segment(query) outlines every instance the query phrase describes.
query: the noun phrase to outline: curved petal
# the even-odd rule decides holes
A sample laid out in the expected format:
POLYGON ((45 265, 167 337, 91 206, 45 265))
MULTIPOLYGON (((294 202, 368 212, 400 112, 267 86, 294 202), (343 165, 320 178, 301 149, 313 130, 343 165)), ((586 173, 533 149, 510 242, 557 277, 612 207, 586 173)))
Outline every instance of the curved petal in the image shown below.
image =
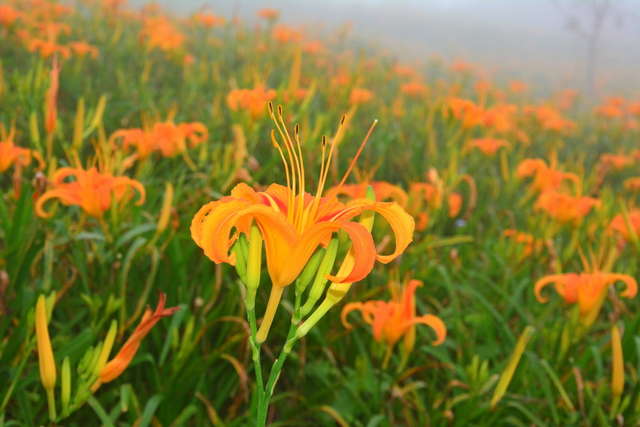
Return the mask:
POLYGON ((45 202, 51 199, 57 198, 69 205, 71 194, 67 190, 63 189, 53 189, 48 191, 47 191, 41 196, 38 199, 35 206, 35 210, 37 215, 43 218, 49 218, 52 214, 47 212, 43 209, 45 202))
POLYGON ((405 210, 396 203, 382 202, 371 202, 367 200, 356 200, 347 204, 346 209, 337 215, 342 219, 352 218, 360 214, 365 211, 370 210, 380 214, 389 224, 395 236, 395 249, 391 254, 385 255, 377 254, 376 259, 381 262, 386 264, 401 255, 413 239, 413 234, 415 227, 415 220, 405 210))
POLYGON ((332 281, 338 283, 353 283, 364 279, 371 271, 375 263, 376 248, 372 237, 369 231, 361 224, 353 222, 342 221, 338 222, 325 222, 319 223, 313 226, 303 235, 302 240, 305 241, 310 230, 316 233, 318 241, 315 245, 314 250, 321 241, 327 242, 332 233, 341 229, 347 233, 352 243, 350 253, 353 258, 353 265, 349 273, 343 277, 339 277, 332 275, 328 275, 327 278, 332 281), (324 235, 320 234, 324 231, 324 235))
POLYGON ((408 319, 412 319, 415 315, 415 290, 419 287, 423 286, 423 282, 415 279, 409 281, 405 287, 402 297, 402 312, 403 318, 408 319))
POLYGON ((359 302, 355 302, 353 303, 349 303, 344 306, 341 312, 341 321, 344 327, 349 330, 353 328, 349 322, 347 321, 347 317, 349 313, 353 311, 358 310, 362 311, 363 309, 363 303, 359 302))
POLYGON ((443 343, 447 335, 447 329, 443 321, 439 317, 432 315, 426 315, 420 316, 411 320, 411 325, 419 324, 423 324, 429 326, 433 329, 436 334, 436 339, 433 343, 433 345, 439 345, 443 343))
POLYGON ((70 176, 78 176, 78 169, 73 168, 69 167, 64 167, 57 170, 53 175, 51 180, 54 185, 57 185, 63 183, 64 179, 70 176))
POLYGON ((621 296, 627 298, 632 298, 636 296, 637 292, 637 284, 636 280, 632 277, 628 275, 622 274, 615 274, 611 273, 613 274, 608 274, 608 279, 612 281, 612 282, 619 281, 623 282, 626 286, 625 290, 620 293, 621 296))
POLYGON ((552 275, 546 276, 540 279, 535 283, 534 287, 534 291, 536 298, 540 303, 544 303, 548 302, 548 298, 544 297, 541 292, 543 288, 552 283, 563 281, 565 279, 565 275, 561 274, 556 275, 552 275))
POLYGON ((123 196, 125 191, 128 186, 138 191, 139 195, 136 205, 140 206, 144 203, 146 194, 144 186, 138 181, 127 177, 115 177, 113 185, 114 191, 118 200, 123 196))

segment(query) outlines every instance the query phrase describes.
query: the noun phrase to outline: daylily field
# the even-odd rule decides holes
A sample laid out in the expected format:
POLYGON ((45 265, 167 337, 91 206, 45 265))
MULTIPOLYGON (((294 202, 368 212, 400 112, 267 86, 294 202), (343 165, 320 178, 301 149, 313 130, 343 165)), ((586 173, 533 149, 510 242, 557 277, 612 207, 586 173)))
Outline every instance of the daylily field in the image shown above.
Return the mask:
POLYGON ((640 342, 637 288, 640 248, 640 98, 603 97, 594 103, 572 88, 540 96, 532 83, 495 79, 476 64, 434 58, 412 63, 354 42, 344 30, 321 36, 281 22, 278 9, 262 9, 251 23, 227 18, 207 8, 177 16, 152 5, 134 8, 122 0, 0 0, 0 427, 53 425, 214 426, 627 426, 640 425, 640 342))

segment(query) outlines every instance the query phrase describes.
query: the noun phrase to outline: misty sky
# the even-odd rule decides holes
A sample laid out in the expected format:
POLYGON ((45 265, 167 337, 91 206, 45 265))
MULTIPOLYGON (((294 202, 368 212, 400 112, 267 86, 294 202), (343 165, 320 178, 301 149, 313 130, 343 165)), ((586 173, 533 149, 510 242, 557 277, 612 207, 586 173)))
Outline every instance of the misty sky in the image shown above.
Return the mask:
MULTIPOLYGON (((161 5, 179 12, 189 12, 206 5, 209 10, 229 17, 236 16, 246 20, 252 19, 257 9, 264 7, 274 7, 282 10, 282 20, 289 24, 303 27, 310 31, 329 31, 350 22, 353 26, 352 37, 366 40, 394 53, 410 62, 419 61, 435 54, 450 58, 458 58, 481 64, 484 68, 506 78, 522 78, 544 86, 581 88, 584 82, 585 41, 566 28, 566 18, 556 4, 571 5, 568 9, 584 23, 591 23, 585 7, 587 0, 491 0, 271 0, 160 0, 161 5)), ((617 5, 615 14, 608 21, 603 31, 599 51, 598 83, 608 91, 640 94, 640 0, 612 0, 617 5)), ((145 3, 140 0, 129 0, 133 5, 145 3)))

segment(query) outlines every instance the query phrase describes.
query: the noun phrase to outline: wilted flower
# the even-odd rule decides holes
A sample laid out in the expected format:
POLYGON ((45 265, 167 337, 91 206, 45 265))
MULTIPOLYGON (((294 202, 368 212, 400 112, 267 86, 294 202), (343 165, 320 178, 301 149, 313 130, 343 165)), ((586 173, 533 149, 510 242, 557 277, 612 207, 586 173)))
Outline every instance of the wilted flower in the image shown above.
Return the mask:
POLYGON ((142 341, 160 319, 164 317, 170 316, 180 309, 179 307, 167 308, 164 307, 166 298, 165 294, 161 293, 156 309, 153 312, 149 307, 145 312, 139 324, 117 354, 100 370, 97 384, 110 382, 119 377, 130 364, 138 350, 142 341))

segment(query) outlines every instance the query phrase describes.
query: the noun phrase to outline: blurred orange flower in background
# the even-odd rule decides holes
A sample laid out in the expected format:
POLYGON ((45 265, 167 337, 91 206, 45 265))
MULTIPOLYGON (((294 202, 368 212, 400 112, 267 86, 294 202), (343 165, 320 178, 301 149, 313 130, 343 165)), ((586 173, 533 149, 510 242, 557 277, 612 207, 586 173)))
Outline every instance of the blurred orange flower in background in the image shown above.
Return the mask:
POLYGON ((447 334, 447 330, 443 321, 437 316, 429 314, 416 317, 415 302, 415 290, 423 285, 421 281, 411 280, 403 287, 401 295, 396 292, 391 301, 374 300, 363 302, 348 303, 344 306, 341 315, 342 322, 346 329, 353 329, 347 320, 347 315, 353 311, 360 311, 364 322, 372 326, 374 340, 387 344, 389 352, 404 335, 404 349, 407 354, 413 349, 415 340, 415 325, 422 324, 431 327, 437 336, 433 345, 439 345, 443 343, 447 334))
POLYGON ((562 223, 571 222, 577 223, 583 218, 595 207, 600 206, 601 202, 597 199, 591 197, 579 196, 573 196, 552 190, 548 190, 541 193, 535 205, 536 209, 545 211, 551 217, 562 223))
POLYGON ((37 214, 41 217, 48 218, 52 213, 45 212, 43 208, 45 203, 51 199, 59 199, 63 205, 78 205, 88 214, 99 219, 106 210, 110 208, 114 201, 118 202, 131 197, 131 190, 135 189, 140 194, 136 204, 141 205, 145 198, 145 190, 142 184, 135 180, 122 176, 115 177, 109 173, 101 173, 94 167, 87 169, 65 167, 57 170, 51 180, 53 187, 38 198, 35 208, 37 214), (65 182, 67 177, 76 177, 75 181, 65 182))
POLYGON ((268 103, 276 97, 276 91, 273 89, 267 89, 262 86, 258 86, 253 89, 236 89, 231 91, 227 96, 227 103, 231 110, 235 111, 244 110, 248 111, 254 119, 263 115, 266 109, 268 103))
POLYGON ((573 273, 557 274, 546 276, 537 281, 534 286, 535 295, 539 302, 544 303, 549 300, 542 295, 543 288, 553 283, 558 294, 569 304, 578 304, 582 323, 589 327, 595 319, 606 297, 608 288, 616 282, 621 281, 626 285, 625 290, 619 294, 626 298, 634 298, 637 293, 637 281, 629 275, 596 271, 589 273, 573 273))

